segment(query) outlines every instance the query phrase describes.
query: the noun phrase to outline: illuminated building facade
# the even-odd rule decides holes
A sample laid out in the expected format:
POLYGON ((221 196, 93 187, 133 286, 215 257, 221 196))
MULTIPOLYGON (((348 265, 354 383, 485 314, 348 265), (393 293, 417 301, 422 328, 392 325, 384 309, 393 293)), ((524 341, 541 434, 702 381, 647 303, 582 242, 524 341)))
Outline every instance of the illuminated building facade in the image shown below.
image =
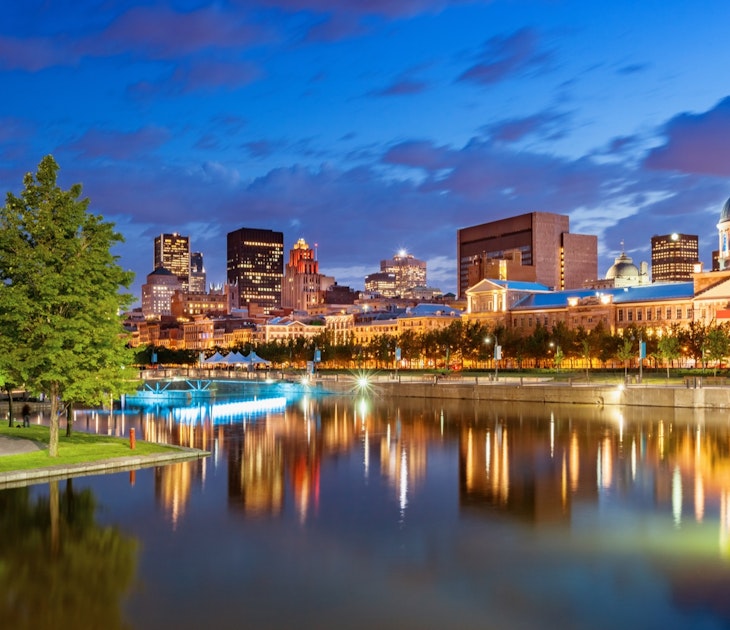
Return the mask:
POLYGON ((206 292, 206 285, 207 279, 204 266, 203 255, 201 252, 192 252, 190 258, 190 267, 189 290, 192 293, 202 294, 206 292))
POLYGON ((427 265, 425 261, 419 260, 412 255, 405 252, 401 251, 391 259, 386 260, 382 260, 380 264, 381 272, 394 274, 395 280, 394 296, 401 296, 405 295, 407 291, 416 287, 425 287, 427 283, 427 265))
POLYGON ((289 261, 285 268, 282 290, 282 307, 302 311, 308 311, 324 303, 324 293, 334 282, 334 278, 320 275, 316 253, 301 237, 290 251, 289 261))
MULTIPOLYGON (((597 277, 597 237, 593 235, 570 234, 568 216, 542 212, 533 212, 457 230, 458 286, 459 298, 464 298, 470 285, 470 268, 481 261, 508 257, 513 261, 515 251, 520 251, 522 268, 520 280, 539 283, 556 290, 578 288, 597 277)), ((476 278, 471 277, 472 285, 476 278)))
POLYGON ((238 295, 237 286, 225 284, 221 289, 213 289, 209 292, 195 293, 178 291, 171 297, 171 314, 177 318, 190 318, 200 315, 225 315, 230 314, 232 309, 238 302, 238 295))
POLYGON ((178 277, 171 271, 162 267, 157 267, 154 271, 147 275, 147 281, 142 287, 142 313, 147 318, 158 318, 162 316, 171 315, 171 302, 173 295, 177 292, 182 291, 182 285, 178 277))
POLYGON ((267 314, 281 306, 283 269, 283 233, 265 229, 242 228, 227 234, 227 278, 229 283, 237 285, 239 292, 239 307, 252 303, 260 305, 267 314))
POLYGON ((692 275, 699 260, 698 236, 685 234, 673 233, 660 236, 652 236, 651 241, 651 270, 652 282, 680 282, 692 280, 692 275))
POLYGON ((190 252, 189 237, 180 235, 176 233, 171 234, 165 234, 155 237, 154 244, 154 250, 153 269, 162 268, 166 269, 176 275, 184 291, 188 292, 190 284, 190 252))
POLYGON ((365 292, 371 294, 391 298, 396 296, 396 277, 394 273, 388 272, 376 272, 365 277, 365 292))

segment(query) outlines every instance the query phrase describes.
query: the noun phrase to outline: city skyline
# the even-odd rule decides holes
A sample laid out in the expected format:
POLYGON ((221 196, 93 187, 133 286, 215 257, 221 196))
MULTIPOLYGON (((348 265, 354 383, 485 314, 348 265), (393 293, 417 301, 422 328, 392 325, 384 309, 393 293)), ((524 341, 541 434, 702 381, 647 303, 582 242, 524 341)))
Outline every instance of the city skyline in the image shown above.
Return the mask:
POLYGON ((292 0, 130 2, 121 7, 83 0, 68 6, 33 0, 0 8, 0 70, 7 97, 0 102, 0 189, 18 193, 25 172, 34 172, 43 155, 53 154, 60 166, 59 184, 82 183, 92 211, 113 222, 128 241, 117 249, 123 266, 137 274, 131 293, 138 296, 150 268, 150 246, 155 235, 172 232, 189 235, 191 250, 203 253, 209 285, 226 281, 225 234, 246 226, 283 232, 287 252, 300 237, 319 245, 321 272, 359 290, 380 259, 403 248, 428 263, 428 285, 457 293, 456 230, 529 212, 568 214, 572 232, 597 235, 600 278, 623 248, 637 262, 649 260, 651 236, 676 232, 698 234, 700 259, 709 270, 720 209, 730 194, 730 161, 723 141, 730 126, 730 96, 721 79, 730 6, 717 0, 697 8, 677 0, 663 3, 660 14, 651 3, 615 2, 609 8, 576 1, 537 2, 415 0, 371 3, 292 0))

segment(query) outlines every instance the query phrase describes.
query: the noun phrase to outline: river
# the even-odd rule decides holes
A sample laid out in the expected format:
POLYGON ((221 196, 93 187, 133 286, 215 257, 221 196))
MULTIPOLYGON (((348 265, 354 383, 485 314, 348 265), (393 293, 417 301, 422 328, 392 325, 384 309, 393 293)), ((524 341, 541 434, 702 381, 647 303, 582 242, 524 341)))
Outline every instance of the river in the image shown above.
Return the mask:
POLYGON ((614 407, 525 405, 464 401, 388 399, 373 395, 280 397, 274 389, 261 388, 252 396, 174 407, 129 408, 113 413, 86 410, 77 414, 76 430, 124 435, 134 426, 138 438, 204 448, 212 454, 203 460, 129 472, 80 478, 0 491, 0 628, 126 628, 137 630, 168 628, 392 628, 597 629, 606 628, 709 629, 730 627, 730 423, 726 412, 614 407))

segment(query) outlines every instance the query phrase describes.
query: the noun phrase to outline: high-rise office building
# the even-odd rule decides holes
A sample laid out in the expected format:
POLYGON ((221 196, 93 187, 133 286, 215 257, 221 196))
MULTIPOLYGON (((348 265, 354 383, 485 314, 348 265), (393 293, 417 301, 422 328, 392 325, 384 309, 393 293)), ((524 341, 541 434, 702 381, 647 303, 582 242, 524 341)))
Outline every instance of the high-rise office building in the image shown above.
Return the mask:
POLYGON ((182 290, 186 292, 189 290, 190 278, 190 252, 189 237, 180 235, 176 233, 165 234, 155 237, 154 244, 154 252, 153 269, 164 268, 176 275, 182 285, 182 290))
POLYGON ((206 274, 204 266, 203 255, 201 252, 192 252, 190 258, 190 271, 189 292, 199 294, 206 292, 206 274))
POLYGON ((379 272, 369 274, 365 279, 365 287, 367 292, 374 293, 387 297, 401 297, 405 295, 411 290, 417 287, 424 287, 426 283, 426 262, 416 259, 412 254, 408 254, 404 251, 401 251, 392 258, 387 260, 381 260, 379 272))
POLYGON ((238 285, 239 295, 239 306, 255 303, 263 308, 265 314, 281 306, 283 267, 283 233, 265 229, 241 228, 227 234, 227 282, 238 285))
POLYGON ((404 296, 410 289, 426 286, 427 266, 426 262, 415 258, 412 254, 408 254, 404 251, 401 251, 392 258, 387 260, 382 260, 380 264, 381 272, 392 273, 395 275, 395 291, 398 296, 404 296))
POLYGON ((521 268, 518 280, 536 282, 555 289, 571 289, 583 287, 584 283, 596 279, 598 274, 597 257, 597 237, 593 235, 583 235, 569 233, 569 216, 543 212, 533 212, 457 230, 458 290, 462 299, 470 285, 470 269, 476 265, 485 270, 493 268, 501 270, 500 266, 489 265, 484 262, 514 256, 515 251, 519 252, 521 268))
POLYGON ((334 282, 334 278, 320 274, 316 252, 305 241, 301 237, 290 251, 289 261, 285 268, 282 290, 282 307, 305 311, 320 304, 324 303, 324 293, 334 282))
POLYGON ((698 236, 685 234, 673 233, 659 236, 655 235, 651 239, 651 274, 652 282, 680 282, 692 280, 692 275, 699 260, 698 236))

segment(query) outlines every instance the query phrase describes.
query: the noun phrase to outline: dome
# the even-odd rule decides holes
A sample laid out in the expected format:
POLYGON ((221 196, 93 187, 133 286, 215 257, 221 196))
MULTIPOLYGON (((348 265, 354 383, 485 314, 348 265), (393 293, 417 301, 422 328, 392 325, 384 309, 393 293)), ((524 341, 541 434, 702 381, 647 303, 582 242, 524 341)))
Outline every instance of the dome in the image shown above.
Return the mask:
POLYGON ((730 197, 724 204, 721 211, 720 219, 719 223, 730 221, 730 197))
POLYGON ((606 274, 606 279, 636 279, 639 275, 639 270, 636 265, 634 265, 631 257, 629 257, 623 252, 615 259, 615 263, 610 267, 606 274))

